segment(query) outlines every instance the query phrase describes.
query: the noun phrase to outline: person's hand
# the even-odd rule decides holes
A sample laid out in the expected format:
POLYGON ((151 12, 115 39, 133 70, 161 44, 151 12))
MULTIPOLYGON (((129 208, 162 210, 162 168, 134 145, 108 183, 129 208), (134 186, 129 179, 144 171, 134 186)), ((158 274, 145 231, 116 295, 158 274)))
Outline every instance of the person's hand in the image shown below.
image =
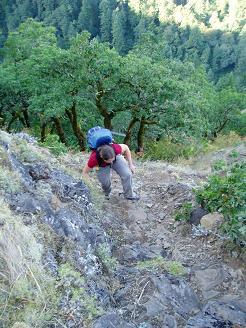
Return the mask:
POLYGON ((132 164, 130 165, 129 166, 132 173, 135 173, 135 166, 132 164))

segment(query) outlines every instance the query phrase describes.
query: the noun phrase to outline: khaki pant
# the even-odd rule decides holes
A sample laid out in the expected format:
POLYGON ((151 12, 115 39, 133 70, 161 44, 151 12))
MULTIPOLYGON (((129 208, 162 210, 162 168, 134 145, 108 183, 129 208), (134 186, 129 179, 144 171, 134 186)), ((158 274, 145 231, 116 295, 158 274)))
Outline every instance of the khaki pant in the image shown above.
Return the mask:
POLYGON ((116 157, 116 161, 110 165, 109 165, 105 167, 99 167, 99 169, 97 172, 97 177, 99 181, 101 184, 103 190, 106 195, 109 195, 111 191, 111 177, 110 170, 113 169, 120 176, 123 189, 124 195, 126 198, 134 196, 132 178, 132 173, 125 158, 121 155, 117 155, 116 157))

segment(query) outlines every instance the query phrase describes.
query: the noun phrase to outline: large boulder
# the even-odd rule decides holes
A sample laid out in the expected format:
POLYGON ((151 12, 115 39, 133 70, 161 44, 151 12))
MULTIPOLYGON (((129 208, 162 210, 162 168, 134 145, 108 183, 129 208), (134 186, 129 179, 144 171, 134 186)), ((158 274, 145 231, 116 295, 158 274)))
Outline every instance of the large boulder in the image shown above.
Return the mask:
POLYGON ((224 219, 222 214, 221 214, 217 212, 213 212, 215 213, 210 213, 202 217, 200 221, 201 226, 207 229, 208 230, 213 230, 217 228, 222 224, 224 219))

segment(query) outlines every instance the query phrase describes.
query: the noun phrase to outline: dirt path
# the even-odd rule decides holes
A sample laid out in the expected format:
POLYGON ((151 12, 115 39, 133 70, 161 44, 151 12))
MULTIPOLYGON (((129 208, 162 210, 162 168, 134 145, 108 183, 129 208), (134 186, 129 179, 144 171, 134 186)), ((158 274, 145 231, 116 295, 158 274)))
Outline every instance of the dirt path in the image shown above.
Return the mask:
MULTIPOLYGON (((200 309, 208 302, 212 300, 240 300, 245 298, 245 282, 244 277, 245 269, 242 262, 232 257, 228 256, 223 247, 224 241, 215 235, 201 236, 195 236, 190 225, 180 224, 174 220, 174 214, 183 202, 195 200, 192 189, 200 185, 206 180, 206 176, 201 172, 195 171, 188 166, 184 167, 168 165, 163 162, 146 162, 137 164, 137 169, 134 179, 135 190, 142 198, 137 202, 130 202, 118 195, 121 191, 121 183, 114 173, 112 177, 113 185, 113 193, 110 200, 104 202, 103 209, 110 214, 103 222, 104 227, 111 236, 114 244, 114 250, 113 254, 124 267, 132 268, 142 261, 153 259, 160 257, 181 263, 185 269, 184 281, 196 294, 200 303, 200 309)), ((155 327, 172 327, 172 324, 164 326, 164 318, 156 320, 156 315, 152 317, 141 306, 137 315, 134 311, 134 318, 140 320, 147 319, 155 327)), ((155 292, 143 289, 143 284, 134 283, 129 287, 136 291, 135 297, 145 295, 145 305, 151 300, 150 294, 155 292)), ((184 327, 186 322, 182 318, 175 321, 178 327, 184 327)), ((132 311, 127 306, 126 317, 133 316, 132 311)), ((158 316, 161 314, 156 309, 158 316)), ((191 310, 195 313, 199 310, 191 310)), ((223 325, 217 327, 228 327, 223 325)), ((160 269, 159 273, 164 272, 160 269)))

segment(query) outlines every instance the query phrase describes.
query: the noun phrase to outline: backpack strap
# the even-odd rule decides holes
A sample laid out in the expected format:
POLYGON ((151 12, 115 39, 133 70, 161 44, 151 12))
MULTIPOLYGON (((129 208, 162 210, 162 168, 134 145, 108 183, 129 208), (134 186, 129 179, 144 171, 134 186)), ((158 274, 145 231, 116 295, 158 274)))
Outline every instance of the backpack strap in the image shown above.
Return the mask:
MULTIPOLYGON (((99 167, 102 167, 102 164, 106 164, 106 166, 110 165, 112 164, 105 163, 103 159, 101 158, 100 153, 100 147, 96 149, 96 157, 98 164, 99 167)), ((114 151, 115 155, 115 161, 114 159, 113 164, 116 160, 116 153, 114 147, 110 144, 109 143, 110 148, 111 146, 114 151)))

